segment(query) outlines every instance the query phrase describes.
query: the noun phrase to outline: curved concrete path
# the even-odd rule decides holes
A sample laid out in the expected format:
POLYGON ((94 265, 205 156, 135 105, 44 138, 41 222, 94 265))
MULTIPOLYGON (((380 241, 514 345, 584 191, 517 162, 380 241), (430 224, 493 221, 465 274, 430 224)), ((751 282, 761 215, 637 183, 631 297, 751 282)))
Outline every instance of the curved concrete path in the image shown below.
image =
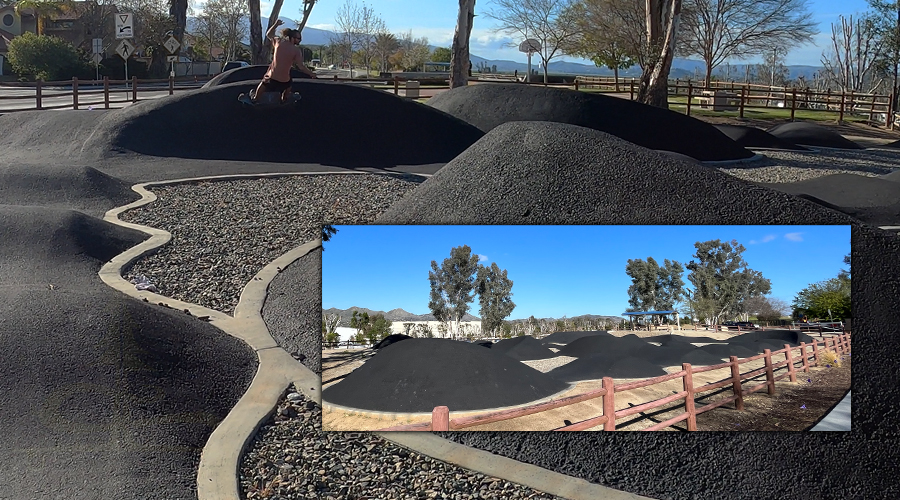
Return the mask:
MULTIPOLYGON (((149 204, 158 199, 148 187, 206 180, 225 180, 278 177, 292 175, 324 175, 320 173, 275 173, 200 177, 143 183, 132 187, 141 196, 140 200, 108 211, 104 217, 105 221, 144 232, 150 235, 149 239, 119 255, 103 266, 99 274, 104 283, 126 295, 186 311, 197 317, 207 317, 210 323, 229 334, 242 340, 253 348, 259 359, 258 371, 247 391, 228 415, 213 432, 202 452, 197 481, 199 500, 241 500, 239 473, 241 456, 261 425, 268 419, 286 390, 293 384, 308 397, 321 405, 321 378, 282 350, 270 334, 261 315, 269 285, 282 269, 321 245, 321 241, 315 240, 299 246, 279 257, 263 268, 244 288, 233 317, 217 311, 150 292, 136 290, 133 284, 121 277, 122 270, 141 257, 156 250, 171 240, 171 234, 164 230, 121 221, 117 218, 123 212, 149 204)), ((624 492, 456 443, 428 433, 378 433, 381 437, 416 452, 474 471, 527 486, 554 495, 574 500, 604 499, 627 500, 648 498, 624 492)), ((346 175, 368 173, 364 172, 341 172, 346 175)))

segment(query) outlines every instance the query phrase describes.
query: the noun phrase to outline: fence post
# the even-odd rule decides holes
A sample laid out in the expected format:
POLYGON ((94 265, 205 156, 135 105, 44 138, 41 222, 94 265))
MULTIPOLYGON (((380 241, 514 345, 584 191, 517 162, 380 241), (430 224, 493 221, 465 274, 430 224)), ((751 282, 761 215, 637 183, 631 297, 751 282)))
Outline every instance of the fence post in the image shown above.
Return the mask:
POLYGON ((604 431, 615 431, 615 423, 616 419, 615 412, 614 389, 614 380, 610 377, 602 377, 602 387, 606 389, 606 393, 603 397, 603 411, 604 415, 608 416, 607 420, 604 424, 604 431))
POLYGON ((137 80, 136 76, 132 76, 132 102, 135 103, 137 102, 137 80))
POLYGON ((579 81, 577 77, 576 78, 574 82, 574 88, 577 92, 579 89, 579 81))
POLYGON ((744 118, 745 97, 746 93, 746 87, 741 86, 741 97, 740 101, 739 114, 740 118, 744 118))
POLYGON ((630 85, 630 100, 633 101, 634 101, 634 78, 631 78, 630 85))
POLYGON ((739 411, 744 411, 743 398, 743 394, 740 375, 740 369, 737 356, 730 356, 732 380, 733 392, 737 398, 735 402, 736 409, 739 411))
POLYGON ((838 124, 841 124, 843 120, 844 111, 845 107, 845 93, 843 90, 841 93, 840 105, 839 114, 838 124))
POLYGON ((688 414, 687 423, 688 431, 697 431, 695 403, 694 405, 694 389, 692 379, 691 363, 683 363, 683 369, 686 373, 683 377, 683 385, 684 389, 687 393, 685 399, 685 410, 688 414))
POLYGON ((771 349, 765 349, 764 351, 765 359, 765 367, 768 389, 768 395, 775 395, 775 386, 773 365, 771 355, 771 349))
POLYGON ((792 91, 791 115, 790 117, 791 121, 794 121, 795 116, 796 102, 796 88, 793 88, 792 91))
POLYGON ((889 100, 887 108, 887 113, 886 124, 890 130, 894 130, 893 108, 895 96, 893 90, 890 94, 889 100))
POLYGON ((174 93, 174 77, 170 75, 169 78, 169 95, 173 95, 174 93))
POLYGON ((820 337, 823 337, 823 329, 821 325, 818 325, 817 330, 818 328, 818 332, 820 335, 820 337))
POLYGON ((397 78, 398 77, 394 77, 393 84, 394 89, 394 93, 395 95, 399 95, 399 82, 397 78))
POLYGON ((804 372, 808 373, 809 371, 809 367, 808 358, 805 350, 806 348, 806 344, 805 342, 801 342, 800 348, 803 366, 804 372))
POLYGON ((870 108, 869 119, 869 123, 873 122, 873 118, 875 106, 876 100, 877 102, 877 98, 874 94, 871 96, 872 100, 870 108))
POLYGON ((819 365, 819 354, 818 345, 819 341, 814 339, 813 342, 813 355, 816 367, 817 366, 819 365))
POLYGON ((36 84, 36 109, 41 111, 42 107, 42 79, 37 79, 36 84))
POLYGON ((796 372, 793 359, 792 352, 792 347, 788 344, 784 344, 785 349, 785 353, 789 375, 789 380, 792 382, 796 382, 796 372))
POLYGON ((104 101, 105 109, 109 109, 110 102, 109 95, 109 78, 108 76, 104 76, 103 83, 104 81, 104 101))
POLYGON ((73 110, 79 110, 78 97, 78 77, 73 77, 72 81, 73 95, 73 110))
POLYGON ((433 409, 432 416, 432 431, 449 431, 449 408, 446 406, 438 406, 433 409))

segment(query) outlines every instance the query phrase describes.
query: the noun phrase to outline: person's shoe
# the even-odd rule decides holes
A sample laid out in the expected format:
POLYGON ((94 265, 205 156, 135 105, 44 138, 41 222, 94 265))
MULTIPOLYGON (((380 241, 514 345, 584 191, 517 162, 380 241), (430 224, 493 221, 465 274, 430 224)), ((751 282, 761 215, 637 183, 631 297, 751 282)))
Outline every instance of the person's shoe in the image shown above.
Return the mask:
POLYGON ((256 101, 256 95, 257 89, 252 89, 249 94, 250 99, 254 101, 256 101))

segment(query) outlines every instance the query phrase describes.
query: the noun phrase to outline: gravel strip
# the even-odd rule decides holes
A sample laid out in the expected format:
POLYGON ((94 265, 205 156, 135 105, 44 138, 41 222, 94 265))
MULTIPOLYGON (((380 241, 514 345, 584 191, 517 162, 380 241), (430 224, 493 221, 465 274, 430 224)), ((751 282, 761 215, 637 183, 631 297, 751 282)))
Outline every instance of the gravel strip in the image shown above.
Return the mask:
POLYGON ((802 153, 782 151, 757 151, 766 158, 739 166, 719 169, 725 172, 747 181, 767 183, 790 183, 838 173, 847 173, 875 177, 892 172, 900 168, 900 151, 868 150, 823 150, 813 153, 802 153))
POLYGON ((536 360, 525 360, 520 362, 543 373, 547 373, 555 368, 565 365, 579 358, 576 357, 563 356, 556 356, 558 357, 536 360))
POLYGON ((294 389, 280 401, 276 411, 262 427, 243 458, 240 470, 241 493, 248 500, 263 498, 276 500, 289 499, 427 499, 434 498, 460 500, 475 499, 555 499, 560 498, 513 483, 474 472, 430 458, 386 441, 372 433, 349 433, 323 432, 321 428, 321 407, 294 389))
POLYGON ((276 258, 299 245, 319 237, 322 224, 367 224, 424 179, 412 175, 404 178, 382 175, 329 175, 325 174, 247 180, 213 181, 157 187, 152 190, 159 197, 156 202, 120 215, 121 220, 166 230, 172 234, 172 240, 158 251, 137 261, 124 275, 127 280, 143 274, 158 289, 160 294, 200 305, 229 314, 233 313, 243 288, 259 270, 276 258))

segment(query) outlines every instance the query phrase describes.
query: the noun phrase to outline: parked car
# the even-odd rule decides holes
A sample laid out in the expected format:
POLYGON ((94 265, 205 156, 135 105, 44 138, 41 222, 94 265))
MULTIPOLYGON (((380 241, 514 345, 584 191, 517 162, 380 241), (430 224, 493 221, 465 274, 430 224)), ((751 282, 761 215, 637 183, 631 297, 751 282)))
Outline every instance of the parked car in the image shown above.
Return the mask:
POLYGON ((734 325, 745 329, 758 329, 760 325, 749 322, 735 322, 734 325))
POLYGON ((249 66, 250 64, 245 61, 229 61, 223 66, 222 72, 225 72, 234 69, 249 66))

